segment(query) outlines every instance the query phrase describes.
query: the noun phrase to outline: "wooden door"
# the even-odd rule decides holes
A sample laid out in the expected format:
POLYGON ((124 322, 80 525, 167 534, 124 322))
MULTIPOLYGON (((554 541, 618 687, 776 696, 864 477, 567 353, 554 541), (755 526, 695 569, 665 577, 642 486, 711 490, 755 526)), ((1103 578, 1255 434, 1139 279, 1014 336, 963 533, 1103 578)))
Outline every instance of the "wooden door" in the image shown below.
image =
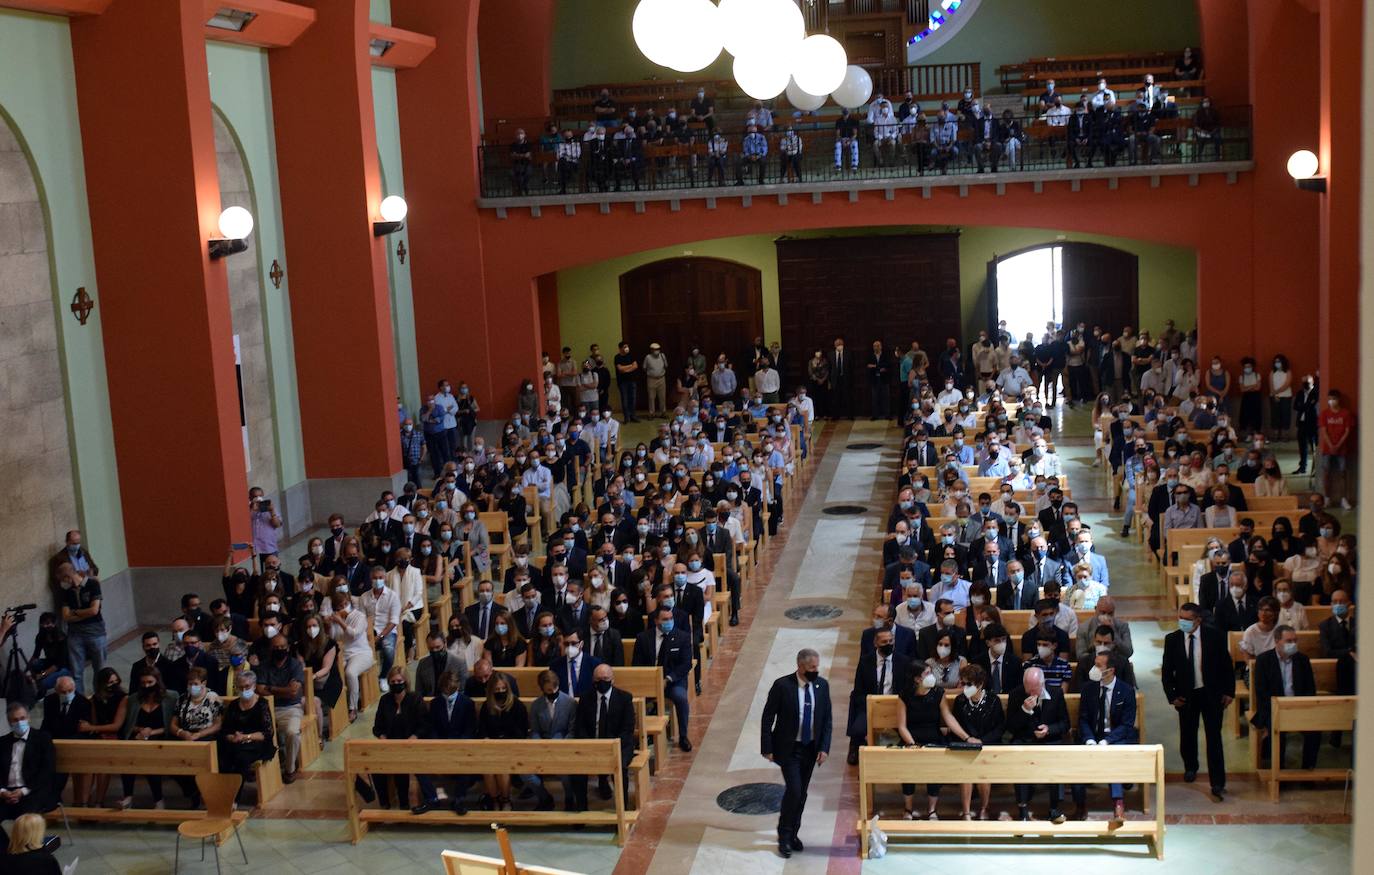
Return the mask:
POLYGON ((1081 243, 1062 243, 1063 324, 1070 327, 1081 321, 1090 326, 1098 325, 1118 337, 1123 326, 1130 325, 1139 333, 1138 312, 1138 257, 1126 251, 1102 245, 1081 243))
POLYGON ((672 382, 691 350, 697 346, 711 363, 722 350, 732 359, 743 386, 747 380, 748 354, 756 337, 763 336, 761 273, 756 269, 721 258, 686 257, 656 261, 620 275, 622 335, 631 344, 632 352, 641 360, 651 342, 659 342, 668 358, 671 390, 672 382))

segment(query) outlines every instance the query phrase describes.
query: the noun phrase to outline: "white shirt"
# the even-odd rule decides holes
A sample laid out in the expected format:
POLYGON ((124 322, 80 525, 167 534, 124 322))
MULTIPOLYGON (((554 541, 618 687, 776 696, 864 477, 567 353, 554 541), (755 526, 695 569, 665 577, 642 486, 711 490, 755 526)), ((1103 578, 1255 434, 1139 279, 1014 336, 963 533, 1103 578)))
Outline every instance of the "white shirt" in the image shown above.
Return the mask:
POLYGON ((1116 95, 1114 91, 1109 88, 1095 92, 1089 101, 1094 108, 1102 106, 1107 102, 1108 98, 1115 102, 1116 95))
POLYGON ((425 586, 422 574, 415 565, 411 564, 403 573, 399 567, 388 572, 386 579, 388 589, 397 593, 404 611, 414 611, 417 618, 425 606, 425 586))
POLYGON ((1274 631, 1277 625, 1267 630, 1262 629, 1256 622, 1245 630, 1240 641, 1240 649, 1251 656, 1256 657, 1265 652, 1274 649, 1274 631))
POLYGON ((1043 116, 1049 126, 1067 126, 1069 119, 1072 114, 1071 108, 1061 104, 1062 105, 1051 106, 1043 116))
POLYGON ((373 652, 366 633, 368 620, 367 614, 354 608, 344 620, 344 627, 335 625, 331 632, 332 637, 343 643, 343 647, 346 660, 350 661, 365 655, 370 657, 373 652))
POLYGON ((806 709, 806 701, 810 696, 812 717, 811 724, 812 742, 816 742, 816 701, 813 683, 807 682, 799 683, 798 692, 798 729, 796 737, 796 741, 800 743, 802 739, 806 709))
POLYGON ((399 595, 393 590, 389 588, 384 588, 379 597, 373 589, 361 597, 362 606, 367 616, 372 622, 374 634, 380 636, 388 625, 398 626, 400 621, 401 603, 399 595))
POLYGON ((804 415, 806 423, 809 427, 814 421, 815 415, 815 405, 813 399, 808 396, 804 396, 794 399, 794 402, 804 415))
POLYGON ((9 789, 23 788, 23 795, 28 796, 28 788, 25 787, 22 772, 22 761, 29 733, 26 733, 22 736, 15 736, 5 787, 9 789))
POLYGON ((1202 655, 1203 646, 1199 627, 1195 627, 1193 631, 1186 636, 1184 643, 1186 654, 1190 639, 1192 640, 1194 678, 1193 689, 1199 689, 1204 686, 1202 664, 1202 655))
POLYGON ((894 622, 917 632, 924 628, 935 624, 935 615, 932 602, 923 600, 919 609, 914 612, 908 607, 907 603, 904 599, 896 610, 894 622))
POLYGON ((875 671, 877 672, 876 677, 881 679, 882 683, 878 693, 882 695, 889 695, 896 692, 893 687, 893 672, 892 655, 885 657, 879 657, 876 661, 875 671))
MULTIPOLYGON (((1103 710, 1104 737, 1113 728, 1111 718, 1111 704, 1115 686, 1117 682, 1117 678, 1113 676, 1112 680, 1101 688, 1105 691, 1106 699, 1106 706, 1103 710)), ((1099 743, 1106 743, 1099 739, 1099 743)), ((1093 727, 1095 732, 1097 727, 1093 727)))

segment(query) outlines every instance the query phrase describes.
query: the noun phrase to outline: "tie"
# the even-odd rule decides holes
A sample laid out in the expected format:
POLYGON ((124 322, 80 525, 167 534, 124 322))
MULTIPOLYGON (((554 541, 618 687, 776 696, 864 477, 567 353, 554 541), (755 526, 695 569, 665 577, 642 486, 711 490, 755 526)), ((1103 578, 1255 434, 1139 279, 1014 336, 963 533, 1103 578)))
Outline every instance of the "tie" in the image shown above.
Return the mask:
POLYGON ((992 691, 994 695, 1000 694, 1002 692, 1000 680, 1000 668, 1002 660, 999 658, 994 658, 991 665, 992 669, 992 691))
POLYGON ((1194 686, 1196 689, 1197 683, 1197 674, 1195 658, 1195 637, 1189 633, 1187 650, 1190 669, 1194 676, 1194 686))
POLYGON ((606 721, 608 701, 608 695, 603 695, 598 697, 598 708, 596 721, 596 738, 602 738, 602 728, 606 721))
POLYGON ((483 605, 481 612, 479 627, 479 636, 484 639, 488 637, 488 626, 489 606, 483 605))
POLYGON ((1100 687, 1099 700, 1099 717, 1097 731, 1098 740, 1099 742, 1105 737, 1107 730, 1107 712, 1108 704, 1106 687, 1100 687))
POLYGON ((64 719, 67 714, 68 708, 68 704, 64 701, 61 706, 61 717, 64 719))
POLYGON ((804 708, 802 717, 801 738, 802 745, 810 745, 813 741, 813 730, 812 726, 813 716, 812 689, 809 683, 804 692, 804 708))
POLYGON ((569 691, 572 692, 576 690, 577 663, 575 659, 569 662, 569 691))
POLYGON ((887 659, 883 658, 880 664, 880 670, 878 684, 878 693, 883 694, 885 690, 887 674, 887 659))
POLYGON ((602 658, 602 635, 599 633, 594 635, 593 650, 592 655, 597 658, 602 658))

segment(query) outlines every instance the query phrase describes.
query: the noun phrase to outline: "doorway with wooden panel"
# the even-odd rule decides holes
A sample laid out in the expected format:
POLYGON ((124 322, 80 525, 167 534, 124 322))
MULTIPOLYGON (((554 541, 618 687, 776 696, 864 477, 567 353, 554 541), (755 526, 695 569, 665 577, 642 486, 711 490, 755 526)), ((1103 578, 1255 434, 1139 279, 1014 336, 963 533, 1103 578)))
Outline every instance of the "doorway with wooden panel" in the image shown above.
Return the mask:
MULTIPOLYGON (((652 342, 659 343, 668 359, 670 396, 673 384, 693 348, 699 348, 712 367, 717 354, 724 351, 733 363, 741 385, 747 385, 749 358, 754 339, 763 336, 762 283, 760 270, 733 261, 706 257, 683 257, 652 262, 620 275, 622 337, 629 343, 636 358, 642 360, 652 342)), ((641 386, 640 400, 647 398, 641 386)))
POLYGON ((995 337, 999 322, 1005 320, 1014 345, 1029 333, 1038 340, 1048 322, 1069 327, 1081 322, 1091 326, 1098 325, 1116 335, 1126 324, 1138 329, 1138 256, 1110 246, 1081 242, 1064 242, 1033 246, 997 257, 988 263, 986 299, 988 332, 995 337))

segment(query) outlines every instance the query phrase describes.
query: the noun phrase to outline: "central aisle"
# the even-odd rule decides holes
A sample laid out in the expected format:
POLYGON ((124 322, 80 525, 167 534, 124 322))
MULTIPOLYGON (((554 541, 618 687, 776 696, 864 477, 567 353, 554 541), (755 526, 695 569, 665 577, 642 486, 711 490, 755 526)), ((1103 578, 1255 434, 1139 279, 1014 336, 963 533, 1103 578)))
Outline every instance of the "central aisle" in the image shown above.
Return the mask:
POLYGON ((886 423, 857 422, 834 425, 800 512, 783 527, 787 536, 716 709, 674 806, 648 871, 653 875, 747 871, 751 873, 825 873, 832 862, 848 861, 855 872, 859 862, 846 838, 852 835, 856 801, 844 792, 846 741, 844 726, 860 636, 868 625, 881 560, 880 545, 897 471, 897 433, 886 423), (830 680, 835 721, 831 760, 815 770, 801 836, 808 849, 785 862, 776 852, 776 813, 735 815, 716 804, 719 793, 742 784, 782 784, 778 769, 759 755, 761 711, 772 681, 795 670, 795 654, 806 646, 820 652, 822 674, 830 680), (821 511, 841 505, 862 506, 862 512, 836 516, 821 511), (846 449, 856 443, 878 445, 872 449, 846 449))

